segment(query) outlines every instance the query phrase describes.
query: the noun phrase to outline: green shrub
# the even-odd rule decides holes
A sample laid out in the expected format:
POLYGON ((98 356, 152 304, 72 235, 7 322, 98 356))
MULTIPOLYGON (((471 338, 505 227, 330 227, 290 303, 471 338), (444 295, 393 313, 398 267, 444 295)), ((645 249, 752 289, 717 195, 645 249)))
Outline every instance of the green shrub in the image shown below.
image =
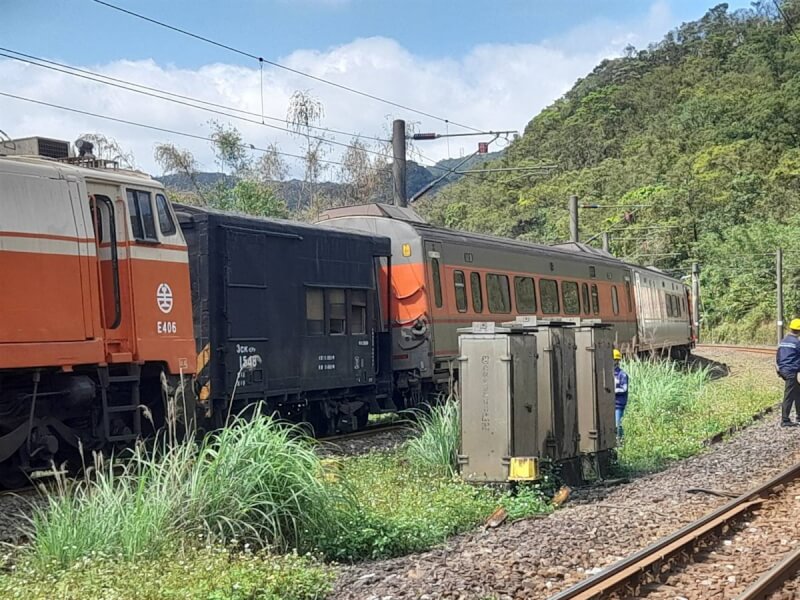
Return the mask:
POLYGON ((341 479, 348 482, 357 500, 357 510, 350 514, 346 525, 336 537, 322 540, 321 548, 329 558, 349 561, 367 558, 384 558, 426 549, 445 540, 449 536, 473 527, 491 514, 498 502, 497 495, 487 489, 466 484, 455 478, 442 476, 440 471, 414 465, 400 455, 376 453, 342 460, 341 479))
POLYGON ((456 399, 450 398, 442 404, 432 407, 428 412, 418 411, 416 420, 414 424, 415 434, 406 444, 406 453, 412 464, 423 467, 432 468, 448 475, 455 474, 457 466, 457 455, 460 443, 460 427, 458 403, 456 399))
POLYGON ((298 429, 283 426, 264 416, 257 416, 250 420, 237 419, 230 427, 198 446, 192 440, 174 445, 158 444, 154 451, 138 445, 128 461, 113 464, 99 460, 90 477, 72 485, 65 485, 59 494, 50 496, 46 505, 34 511, 29 533, 32 559, 39 564, 65 567, 86 556, 101 554, 125 559, 158 557, 166 550, 180 544, 192 544, 200 537, 224 544, 233 539, 276 550, 315 548, 319 536, 334 537, 343 520, 336 515, 353 511, 354 501, 343 485, 329 485, 324 481, 322 465, 309 440, 298 429))
POLYGON ((99 555, 88 556, 63 569, 43 569, 24 560, 8 573, 0 576, 0 597, 9 600, 86 600, 195 600, 199 598, 210 600, 312 600, 324 598, 330 591, 334 577, 332 572, 309 558, 293 554, 278 556, 261 553, 234 552, 218 547, 205 547, 180 554, 166 554, 157 559, 141 558, 134 561, 124 561, 115 556, 99 555))
POLYGON ((518 486, 514 492, 506 492, 500 499, 500 505, 507 511, 508 519, 515 520, 538 514, 544 514, 552 511, 552 507, 546 497, 542 492, 538 484, 524 485, 518 486))

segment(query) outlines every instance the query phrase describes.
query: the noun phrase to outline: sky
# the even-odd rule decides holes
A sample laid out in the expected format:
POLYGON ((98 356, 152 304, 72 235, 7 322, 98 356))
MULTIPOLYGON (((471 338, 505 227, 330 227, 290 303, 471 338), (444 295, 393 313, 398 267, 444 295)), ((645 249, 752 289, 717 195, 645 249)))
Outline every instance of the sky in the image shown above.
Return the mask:
MULTIPOLYGON (((375 153, 387 152, 380 142, 368 138, 388 139, 392 119, 403 118, 418 132, 467 133, 459 124, 482 130, 523 130, 529 121, 605 58, 619 56, 628 44, 642 49, 682 23, 701 17, 715 0, 526 0, 404 0, 107 0, 113 4, 251 54, 255 59, 166 29, 90 0, 0 0, 0 53, 17 52, 226 107, 212 109, 226 113, 239 108, 239 119, 136 93, 0 56, 0 92, 160 128, 153 130, 0 96, 0 129, 13 138, 40 135, 74 141, 80 134, 99 132, 112 137, 133 154, 139 168, 158 175, 161 171, 153 156, 155 144, 170 143, 193 152, 203 170, 219 170, 208 138, 212 119, 239 128, 245 142, 261 149, 273 144, 287 154, 303 153, 304 140, 283 130, 291 94, 300 89, 320 101, 325 110, 319 124, 338 133, 317 131, 329 141, 322 146, 326 160, 337 163, 354 135, 362 135, 375 153), (404 106, 385 103, 258 61, 258 57, 404 106)), ((490 137, 475 136, 416 143, 413 157, 424 163, 469 154, 490 137)), ((301 175, 301 161, 286 155, 291 176, 301 175)), ((329 163, 323 178, 337 179, 340 167, 329 163)), ((730 9, 747 8, 749 1, 729 1, 730 9)), ((499 151, 507 142, 501 138, 490 147, 499 151)))

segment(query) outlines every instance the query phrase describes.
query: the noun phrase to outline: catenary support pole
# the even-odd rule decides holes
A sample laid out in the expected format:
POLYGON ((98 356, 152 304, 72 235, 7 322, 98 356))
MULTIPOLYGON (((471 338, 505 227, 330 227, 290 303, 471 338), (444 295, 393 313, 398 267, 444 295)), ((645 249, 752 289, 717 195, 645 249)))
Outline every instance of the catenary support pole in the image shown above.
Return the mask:
POLYGON ((578 210, 578 197, 575 195, 571 195, 569 201, 570 225, 570 242, 579 242, 579 233, 578 210))
POLYGON ((602 237, 602 249, 606 252, 610 252, 610 237, 608 232, 603 232, 602 237))
POLYGON ((398 119, 393 121, 393 134, 392 138, 393 154, 393 196, 395 205, 403 207, 407 206, 406 185, 406 144, 405 121, 398 119))
POLYGON ((699 264, 695 261, 692 265, 691 275, 692 281, 692 309, 693 327, 697 342, 700 342, 700 278, 699 280, 700 271, 699 264))
POLYGON ((779 344, 783 337, 784 333, 784 307, 783 284, 783 253, 782 248, 778 248, 776 254, 776 277, 777 299, 777 340, 779 344))

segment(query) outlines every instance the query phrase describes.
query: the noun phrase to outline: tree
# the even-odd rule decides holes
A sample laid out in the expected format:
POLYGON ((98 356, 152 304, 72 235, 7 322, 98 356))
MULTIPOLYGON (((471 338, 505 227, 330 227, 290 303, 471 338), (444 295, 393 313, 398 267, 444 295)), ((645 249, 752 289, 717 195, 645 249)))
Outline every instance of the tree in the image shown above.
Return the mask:
POLYGON ((93 144, 93 155, 101 159, 116 161, 122 168, 136 169, 136 164, 132 151, 125 151, 116 140, 101 133, 84 133, 79 136, 77 140, 84 140, 93 144))
POLYGON ((295 134, 304 139, 304 174, 302 190, 304 206, 298 207, 306 210, 310 219, 314 220, 325 207, 324 199, 319 194, 319 185, 320 178, 326 167, 323 161, 325 154, 325 137, 312 134, 312 130, 320 123, 324 115, 324 105, 307 91, 298 90, 292 95, 287 112, 287 120, 295 134))
POLYGON ((236 127, 229 125, 224 125, 217 121, 211 120, 210 124, 213 130, 211 137, 213 141, 213 148, 224 173, 226 167, 230 174, 236 175, 244 172, 250 170, 252 162, 244 145, 242 136, 236 127))
MULTIPOLYGON (((197 177, 198 166, 195 157, 189 150, 181 149, 172 144, 166 143, 157 145, 154 152, 154 157, 156 161, 161 167, 165 174, 178 174, 187 178, 191 183, 197 195, 197 199, 190 203, 208 205, 209 201, 205 196, 198 182, 197 177), (199 202, 195 201, 199 198, 199 202)), ((191 195, 183 199, 186 200, 192 200, 191 195)))

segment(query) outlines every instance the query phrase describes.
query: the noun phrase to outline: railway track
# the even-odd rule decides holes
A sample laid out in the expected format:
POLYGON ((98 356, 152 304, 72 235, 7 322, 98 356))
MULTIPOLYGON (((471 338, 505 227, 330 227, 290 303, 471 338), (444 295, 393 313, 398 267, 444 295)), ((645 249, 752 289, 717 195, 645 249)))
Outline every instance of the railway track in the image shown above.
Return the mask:
POLYGON ((732 350, 749 353, 769 355, 774 356, 776 351, 775 347, 763 346, 744 346, 728 344, 697 344, 696 348, 700 350, 732 350))
MULTIPOLYGON (((553 596, 549 600, 582 600, 610 598, 634 598, 717 597, 708 590, 693 597, 685 592, 680 581, 682 570, 686 569, 686 579, 696 582, 696 573, 687 572, 691 569, 702 572, 701 562, 708 561, 717 572, 727 566, 712 562, 728 556, 716 548, 721 544, 733 544, 730 540, 719 542, 721 537, 727 535, 754 512, 764 513, 764 524, 747 524, 747 531, 775 531, 766 526, 766 518, 774 519, 779 532, 783 526, 796 531, 797 501, 800 495, 800 462, 760 486, 732 500, 713 512, 605 569, 599 573, 553 596)), ((794 550, 773 553, 779 555, 763 571, 758 579, 736 596, 737 600, 752 600, 768 598, 770 593, 781 589, 786 581, 793 577, 800 568, 800 543, 794 543, 794 550)), ((772 549, 789 546, 786 540, 769 539, 772 549)), ((751 561, 744 571, 758 573, 758 565, 751 561)), ((768 560, 774 555, 768 552, 768 560)))
POLYGON ((319 442, 336 444, 337 442, 368 437, 377 433, 402 430, 408 428, 408 423, 400 422, 392 422, 390 423, 382 423, 370 426, 364 429, 358 431, 319 438, 319 442))

